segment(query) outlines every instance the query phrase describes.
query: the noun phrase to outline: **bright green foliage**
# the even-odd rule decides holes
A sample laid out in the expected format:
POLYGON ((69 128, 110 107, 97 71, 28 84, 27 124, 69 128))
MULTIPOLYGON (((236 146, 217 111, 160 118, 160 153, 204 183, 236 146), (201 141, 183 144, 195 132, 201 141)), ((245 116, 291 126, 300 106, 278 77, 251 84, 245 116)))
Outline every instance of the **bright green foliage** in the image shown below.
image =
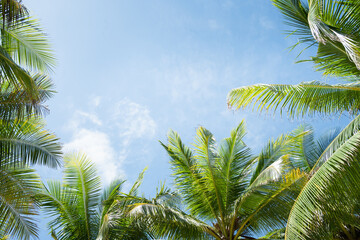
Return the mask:
POLYGON ((303 1, 299 0, 273 0, 274 5, 278 8, 285 17, 288 24, 293 28, 290 32, 298 36, 300 41, 296 45, 304 43, 317 48, 317 55, 310 60, 315 63, 316 69, 325 73, 323 74, 339 77, 347 77, 353 83, 331 85, 315 81, 311 82, 304 82, 296 85, 260 84, 233 89, 228 96, 228 103, 231 108, 238 109, 253 106, 259 111, 279 110, 286 113, 291 117, 319 114, 335 114, 346 112, 356 116, 359 112, 360 98, 360 88, 358 80, 360 73, 360 49, 359 45, 360 35, 358 30, 360 25, 360 3, 356 1, 318 0, 303 1))
POLYGON ((359 114, 360 96, 360 86, 358 82, 342 84, 331 85, 315 81, 310 82, 305 82, 295 85, 267 84, 260 84, 242 87, 231 90, 228 96, 228 105, 236 109, 244 108, 252 106, 259 111, 273 111, 280 110, 280 114, 284 112, 290 117, 302 117, 306 115, 313 115, 317 113, 322 115, 327 114, 338 114, 345 112, 355 115, 359 114))
POLYGON ((26 239, 37 236, 37 229, 34 217, 37 213, 37 203, 33 197, 41 187, 39 178, 29 166, 36 164, 52 167, 60 166, 61 147, 56 136, 44 129, 45 125, 39 118, 48 110, 43 104, 53 94, 52 83, 44 73, 48 73, 54 66, 54 59, 46 36, 41 30, 37 21, 30 18, 27 9, 18 0, 0 0, 0 7, 0 43, 0 149, 0 237, 5 239, 8 234, 13 238, 26 239))
POLYGON ((360 62, 360 51, 359 44, 360 34, 358 30, 360 26, 360 3, 355 0, 346 1, 342 0, 309 0, 305 1, 297 0, 272 0, 274 5, 278 8, 285 17, 287 23, 292 29, 288 32, 295 35, 299 38, 298 44, 306 44, 309 46, 317 47, 317 55, 311 59, 315 64, 317 69, 324 72, 324 74, 339 76, 359 76, 360 62))
POLYGON ((152 203, 136 204, 130 213, 134 216, 147 219, 155 232, 161 236, 173 239, 222 239, 226 240, 250 237, 262 233, 285 227, 287 217, 293 202, 302 186, 306 181, 306 174, 299 169, 293 169, 291 156, 283 153, 291 146, 300 146, 305 133, 284 135, 275 140, 270 141, 259 156, 252 156, 249 149, 242 140, 246 133, 244 122, 232 131, 230 136, 217 145, 212 134, 207 129, 200 127, 197 132, 193 149, 183 144, 178 134, 172 131, 168 134, 168 144, 164 146, 171 158, 171 164, 176 185, 187 209, 187 213, 176 207, 152 203))
POLYGON ((83 155, 67 155, 64 160, 65 161, 63 182, 55 181, 48 181, 40 197, 43 209, 52 219, 49 223, 49 227, 53 239, 64 240, 92 240, 135 239, 141 240, 150 238, 151 234, 147 232, 147 226, 141 223, 133 221, 128 215, 128 206, 137 202, 141 198, 137 196, 137 190, 141 183, 144 173, 140 174, 138 179, 127 195, 121 192, 123 181, 116 180, 103 190, 101 190, 100 178, 97 174, 96 169, 93 163, 83 155))
MULTIPOLYGON (((331 85, 318 82, 307 82, 294 85, 271 85, 261 84, 233 89, 228 96, 229 105, 236 109, 252 106, 259 111, 276 111, 285 112, 291 117, 319 114, 338 114, 346 112, 352 115, 359 115, 360 97, 359 75, 360 63, 360 50, 359 45, 360 35, 358 30, 360 25, 360 1, 310 0, 306 1, 294 0, 273 0, 274 5, 279 8, 289 25, 296 30, 291 32, 299 37, 299 44, 303 43, 317 47, 317 55, 311 59, 315 64, 316 69, 327 75, 339 77, 348 77, 351 83, 331 85)), ((340 134, 330 141, 334 135, 324 140, 327 144, 319 143, 319 149, 313 151, 313 159, 317 159, 310 171, 309 180, 296 201, 290 215, 285 235, 286 239, 358 239, 360 235, 359 224, 359 188, 358 182, 360 169, 358 164, 360 144, 359 135, 359 117, 356 117, 340 134)))
POLYGON ((40 189, 40 181, 39 177, 32 169, 28 168, 28 164, 40 164, 46 166, 56 167, 60 165, 61 147, 57 138, 51 133, 44 129, 44 124, 39 120, 33 119, 29 119, 25 121, 16 120, 10 121, 0 121, 1 128, 0 131, 0 184, 1 188, 0 195, 0 237, 10 234, 15 237, 23 239, 29 239, 29 236, 37 236, 37 228, 33 218, 37 213, 37 205, 34 201, 34 196, 40 189))
POLYGON ((360 190, 358 180, 360 177, 359 151, 360 147, 360 116, 358 116, 332 141, 319 157, 317 162, 311 172, 312 176, 302 191, 295 203, 290 215, 288 225, 286 232, 286 239, 358 239, 360 235, 359 220, 359 207, 360 190))
POLYGON ((0 57, 0 70, 1 85, 7 82, 11 83, 13 89, 23 89, 35 104, 41 101, 38 95, 36 80, 32 74, 40 74, 49 72, 54 66, 54 57, 46 36, 42 31, 37 20, 31 18, 23 5, 16 0, 1 0, 0 9, 2 12, 0 19, 1 34, 0 57))

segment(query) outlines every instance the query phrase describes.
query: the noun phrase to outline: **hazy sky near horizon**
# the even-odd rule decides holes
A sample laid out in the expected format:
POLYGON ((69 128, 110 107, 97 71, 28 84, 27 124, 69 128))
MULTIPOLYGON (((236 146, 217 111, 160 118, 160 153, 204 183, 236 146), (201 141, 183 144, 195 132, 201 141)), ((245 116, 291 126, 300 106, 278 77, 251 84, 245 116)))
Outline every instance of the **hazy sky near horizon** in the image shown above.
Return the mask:
MULTIPOLYGON (((97 1, 93 0, 61 1, 38 0, 34 1, 23 0, 24 3, 41 22, 52 43, 58 60, 58 64, 52 77, 56 85, 57 94, 49 101, 50 115, 46 117, 48 127, 59 136, 66 152, 79 151, 85 152, 97 165, 104 184, 118 177, 129 180, 130 185, 144 167, 149 166, 141 190, 148 196, 152 195, 160 181, 166 181, 170 186, 172 181, 168 157, 157 140, 166 141, 166 134, 170 128, 178 131, 185 142, 190 144, 198 126, 204 126, 214 133, 218 140, 228 136, 230 132, 242 119, 246 119, 248 132, 246 142, 257 152, 269 138, 290 131, 304 122, 314 125, 318 133, 335 126, 342 127, 350 119, 334 117, 290 120, 285 116, 260 114, 246 110, 233 112, 227 108, 226 96, 232 88, 258 83, 298 83, 303 81, 322 80, 321 74, 314 71, 311 63, 294 64, 298 51, 290 52, 287 48, 296 42, 282 33, 286 28, 280 14, 269 0, 180 0, 125 1, 120 0, 97 1)), ((40 169, 42 177, 48 179, 61 176, 57 171, 40 169)), ((48 240, 47 230, 42 229, 40 240, 48 240)), ((42 228, 46 221, 42 220, 42 228)))

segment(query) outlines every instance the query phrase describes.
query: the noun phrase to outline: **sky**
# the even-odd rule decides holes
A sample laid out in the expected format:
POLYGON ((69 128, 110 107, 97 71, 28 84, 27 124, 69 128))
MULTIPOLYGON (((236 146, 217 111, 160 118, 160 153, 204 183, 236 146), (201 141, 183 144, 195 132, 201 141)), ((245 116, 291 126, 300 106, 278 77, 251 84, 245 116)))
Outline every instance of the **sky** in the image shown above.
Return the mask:
MULTIPOLYGON (((314 70, 312 63, 294 64, 299 51, 290 52, 288 48, 297 41, 293 38, 287 38, 283 31, 287 29, 280 14, 269 0, 176 0, 129 1, 119 0, 97 1, 93 0, 61 1, 37 0, 24 2, 34 16, 40 20, 51 41, 57 60, 57 66, 52 76, 57 93, 49 102, 50 114, 46 117, 48 128, 60 138, 66 152, 84 152, 96 163, 104 185, 116 178, 127 179, 127 186, 131 185, 141 170, 148 166, 141 190, 148 198, 154 195, 157 185, 163 180, 171 187, 172 180, 168 156, 158 141, 166 142, 168 129, 176 130, 187 144, 191 144, 197 127, 203 126, 210 130, 218 140, 227 137, 232 129, 244 118, 247 123, 248 133, 244 141, 257 153, 268 139, 290 131, 304 123, 314 125, 317 135, 333 127, 342 127, 349 121, 349 117, 319 117, 290 120, 287 116, 259 114, 250 110, 233 111, 228 109, 225 98, 232 88, 259 83, 283 83, 290 84, 315 80, 330 81, 314 70)), ((38 168, 44 180, 62 177, 60 171, 38 168)), ((41 220, 41 240, 50 240, 46 228, 46 220, 41 220)), ((315 53, 310 50, 302 54, 302 59, 315 53)))

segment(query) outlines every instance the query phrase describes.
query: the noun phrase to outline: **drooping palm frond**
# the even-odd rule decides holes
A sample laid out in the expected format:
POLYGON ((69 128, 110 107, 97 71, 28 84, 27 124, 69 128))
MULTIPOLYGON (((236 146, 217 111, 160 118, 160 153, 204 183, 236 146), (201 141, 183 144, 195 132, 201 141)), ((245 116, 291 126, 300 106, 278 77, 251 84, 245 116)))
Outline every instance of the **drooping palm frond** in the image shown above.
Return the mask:
POLYGON ((173 239, 209 239, 209 236, 205 234, 210 231, 211 233, 211 227, 205 223, 183 212, 179 207, 180 197, 177 193, 172 191, 163 184, 157 190, 156 197, 149 199, 142 197, 136 197, 127 195, 122 197, 125 201, 129 200, 133 202, 128 209, 128 214, 135 220, 133 221, 148 225, 148 231, 155 236, 163 238, 163 237, 173 239))
POLYGON ((210 226, 187 214, 179 209, 172 207, 167 207, 160 204, 148 203, 143 202, 143 203, 134 204, 130 212, 131 216, 137 217, 141 221, 145 220, 149 227, 152 232, 156 233, 157 236, 162 237, 166 237, 172 239, 208 239, 213 234, 217 235, 212 231, 210 226))
POLYGON ((1 0, 0 4, 0 8, 3 25, 3 28, 10 26, 20 19, 28 15, 28 11, 26 7, 23 5, 21 0, 1 0))
POLYGON ((14 87, 12 83, 7 82, 3 82, 0 86, 0 118, 4 120, 10 120, 16 118, 23 119, 32 115, 42 116, 48 112, 48 110, 44 103, 46 101, 54 94, 53 85, 50 79, 47 76, 38 74, 33 76, 38 94, 37 97, 38 98, 35 102, 32 98, 25 90, 14 87))
POLYGON ((300 127, 289 133, 280 135, 277 139, 270 139, 257 156, 255 160, 256 164, 255 170, 253 172, 251 177, 250 184, 252 184, 264 170, 282 158, 285 158, 287 163, 278 165, 275 163, 276 168, 272 169, 276 171, 277 167, 281 172, 282 167, 279 165, 283 165, 287 168, 292 165, 292 167, 299 168, 304 170, 306 169, 310 170, 311 168, 309 165, 309 160, 305 151, 308 147, 307 146, 313 144, 311 140, 312 132, 304 126, 300 126, 300 127))
POLYGON ((58 239, 72 239, 73 236, 79 235, 78 228, 77 230, 79 220, 77 214, 76 208, 78 201, 75 191, 64 186, 58 181, 48 181, 47 186, 43 185, 43 190, 38 197, 41 202, 41 206, 44 211, 52 220, 48 224, 52 234, 58 239))
POLYGON ((315 64, 317 69, 324 72, 324 74, 329 74, 339 76, 358 76, 360 65, 360 49, 358 46, 360 35, 356 30, 360 25, 359 17, 360 15, 360 4, 353 1, 319 0, 302 1, 300 0, 273 0, 274 4, 284 16, 288 25, 292 28, 289 32, 296 34, 299 38, 299 43, 304 43, 309 45, 318 47, 318 54, 311 59, 315 64))
POLYGON ((24 17, 26 18, 19 19, 17 23, 8 28, 2 30, 1 39, 2 37, 2 46, 9 54, 15 62, 27 69, 31 71, 42 72, 50 72, 54 68, 55 62, 52 50, 47 37, 42 30, 38 20, 28 17, 24 17))
MULTIPOLYGON (((342 221, 348 216, 356 216, 359 207, 357 201, 360 196, 360 189, 358 185, 358 180, 360 176, 360 167, 358 160, 360 155, 359 151, 360 147, 360 133, 356 132, 342 143, 318 169, 313 175, 304 188, 295 203, 289 217, 286 235, 286 239, 311 239, 315 230, 323 225, 335 222, 341 226, 347 224, 342 221), (314 226, 314 222, 318 223, 318 226, 314 226)), ((353 221, 352 224, 358 224, 358 221, 353 221)), ((345 136, 344 131, 340 135, 345 136)), ((335 142, 340 138, 335 138, 335 142)), ((332 144, 332 148, 336 144, 332 144)))
POLYGON ((0 196, 0 235, 1 238, 8 234, 16 238, 26 240, 37 236, 37 227, 36 222, 33 217, 37 214, 37 206, 36 201, 34 204, 34 196, 40 188, 40 179, 34 170, 24 167, 8 163, 2 165, 0 169, 0 183, 1 187, 0 196))
POLYGON ((355 115, 359 113, 360 97, 360 87, 358 83, 330 85, 315 81, 310 82, 306 82, 295 85, 267 84, 262 84, 243 87, 231 90, 228 96, 228 102, 229 106, 235 109, 245 108, 252 106, 259 111, 274 111, 279 110, 281 114, 285 112, 291 117, 301 117, 306 115, 323 114, 337 114, 345 112, 355 115))
POLYGON ((38 94, 34 81, 29 72, 28 72, 17 64, 11 57, 7 51, 1 46, 0 47, 0 65, 1 79, 5 79, 9 81, 15 86, 21 86, 28 93, 31 98, 35 101, 37 100, 37 94, 38 94))
POLYGON ((335 138, 331 137, 330 141, 332 142, 328 141, 330 143, 326 145, 322 144, 321 149, 322 147, 323 151, 318 151, 317 154, 318 157, 316 162, 313 167, 311 172, 313 173, 317 171, 323 163, 327 161, 335 152, 336 151, 352 137, 357 133, 360 131, 360 115, 359 115, 350 122, 335 138))
POLYGON ((15 120, 10 122, 6 121, 0 121, 0 166, 6 162, 10 162, 14 164, 40 164, 46 166, 55 168, 60 166, 61 153, 61 146, 58 139, 55 135, 44 129, 44 123, 40 120, 35 118, 24 121, 15 120))

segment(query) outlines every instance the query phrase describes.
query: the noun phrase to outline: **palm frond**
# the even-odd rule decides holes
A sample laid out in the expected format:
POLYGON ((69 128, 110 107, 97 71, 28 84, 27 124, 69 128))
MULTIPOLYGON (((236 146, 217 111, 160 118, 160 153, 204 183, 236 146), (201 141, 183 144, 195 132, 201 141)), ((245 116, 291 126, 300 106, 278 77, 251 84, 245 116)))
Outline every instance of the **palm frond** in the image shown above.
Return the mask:
POLYGON ((174 208, 167 207, 160 204, 146 203, 137 203, 139 204, 134 204, 129 213, 131 216, 140 218, 142 221, 146 221, 151 230, 155 232, 159 237, 166 237, 172 239, 206 239, 205 234, 210 231, 209 227, 206 223, 202 222, 195 218, 190 216, 178 209, 174 208))
POLYGON ((297 199, 293 207, 289 217, 286 233, 286 238, 291 239, 312 239, 312 233, 317 230, 313 226, 314 221, 323 225, 333 221, 341 220, 347 215, 343 213, 352 213, 358 208, 357 200, 360 196, 360 189, 357 182, 360 176, 360 166, 358 160, 360 156, 359 150, 360 148, 360 132, 356 132, 353 136, 344 141, 318 169, 308 182, 297 199), (321 222, 318 218, 324 219, 321 222))
POLYGON ((78 199, 77 209, 79 214, 78 218, 81 219, 83 225, 81 229, 82 233, 82 236, 87 236, 88 239, 97 235, 98 223, 96 212, 96 208, 99 201, 100 195, 100 179, 97 175, 97 172, 94 164, 84 155, 76 154, 71 155, 66 155, 64 158, 65 164, 64 177, 65 183, 68 188, 75 189, 77 190, 76 194, 78 199))
POLYGON ((193 153, 191 149, 184 145, 179 135, 173 131, 168 132, 168 145, 162 144, 165 149, 168 153, 170 157, 170 163, 172 167, 174 173, 176 185, 177 185, 179 190, 188 206, 189 209, 194 216, 202 216, 209 219, 209 216, 216 216, 216 213, 210 199, 206 183, 202 178, 200 169, 197 163, 193 153))
POLYGON ((274 5, 278 8, 285 18, 287 23, 291 28, 289 32, 295 34, 299 37, 299 41, 293 48, 297 45, 304 43, 308 45, 306 48, 310 46, 318 47, 318 54, 311 59, 315 64, 316 69, 322 71, 326 74, 338 76, 359 76, 360 60, 360 49, 358 46, 359 38, 359 34, 356 30, 360 27, 360 21, 358 21, 360 14, 360 4, 346 1, 326 0, 312 0, 305 3, 300 0, 273 0, 274 5))
POLYGON ((236 215, 244 216, 238 220, 239 222, 236 227, 238 230, 236 234, 237 237, 246 232, 250 232, 256 235, 275 229, 285 227, 287 217, 292 205, 300 191, 306 182, 306 174, 297 169, 295 169, 285 174, 283 177, 272 183, 267 183, 263 185, 260 185, 255 188, 251 188, 236 202, 236 215))
POLYGON ((32 98, 26 91, 17 87, 10 83, 5 81, 0 84, 0 118, 4 120, 10 120, 16 118, 23 119, 32 115, 42 116, 48 112, 47 107, 43 105, 54 93, 52 81, 48 77, 44 75, 37 74, 33 76, 38 94, 37 97, 38 98, 35 102, 32 98))
POLYGON ((37 205, 34 200, 34 196, 40 188, 40 179, 34 170, 24 167, 18 165, 14 166, 13 164, 5 164, 0 169, 0 183, 1 187, 0 196, 0 228, 2 233, 11 235, 12 237, 24 239, 30 239, 30 237, 37 237, 38 228, 34 216, 37 215, 37 205))
POLYGON ((44 184, 43 191, 37 196, 41 202, 42 209, 52 220, 47 224, 51 230, 51 234, 55 236, 59 240, 71 239, 71 236, 78 234, 79 236, 78 226, 80 219, 78 219, 78 212, 76 207, 78 202, 77 196, 74 190, 68 188, 64 186, 58 181, 47 181, 47 188, 44 184))
POLYGON ((8 28, 2 30, 2 47, 6 49, 6 50, 15 62, 27 69, 31 71, 46 72, 51 72, 55 65, 55 61, 52 50, 47 37, 43 32, 38 21, 33 18, 28 17, 20 19, 17 23, 8 28))
POLYGON ((28 11, 26 7, 23 5, 21 0, 1 0, 0 7, 1 14, 3 23, 3 28, 10 26, 15 23, 20 19, 28 15, 28 11))
POLYGON ((218 149, 219 155, 219 167, 221 175, 224 180, 224 186, 220 188, 221 194, 224 198, 223 200, 226 214, 229 214, 232 210, 233 206, 232 205, 233 203, 245 189, 247 185, 248 181, 248 177, 252 161, 250 150, 243 141, 243 137, 246 135, 245 123, 243 120, 236 128, 232 130, 229 138, 225 138, 221 143, 218 149))
POLYGON ((257 111, 266 111, 273 110, 275 113, 277 109, 282 114, 285 110, 289 117, 298 117, 307 115, 322 114, 332 114, 346 112, 355 115, 359 113, 360 97, 360 88, 358 83, 330 85, 314 81, 310 82, 306 82, 295 85, 267 84, 261 84, 238 88, 231 91, 228 96, 228 103, 230 107, 236 109, 245 108, 253 105, 253 109, 257 106, 257 111))
POLYGON ((0 155, 1 163, 8 161, 15 163, 28 164, 39 164, 55 168, 60 165, 61 151, 61 146, 58 139, 56 136, 44 129, 44 124, 38 119, 30 119, 26 121, 20 121, 16 120, 11 122, 4 121, 0 121, 1 128, 0 129, 0 155))

